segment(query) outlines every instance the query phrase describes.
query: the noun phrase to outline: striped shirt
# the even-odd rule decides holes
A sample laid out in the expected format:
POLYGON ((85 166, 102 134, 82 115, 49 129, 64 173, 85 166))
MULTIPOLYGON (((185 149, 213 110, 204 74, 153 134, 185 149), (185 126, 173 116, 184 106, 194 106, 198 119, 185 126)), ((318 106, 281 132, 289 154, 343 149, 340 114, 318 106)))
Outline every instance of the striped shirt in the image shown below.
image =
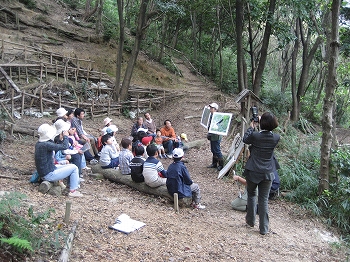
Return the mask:
POLYGON ((143 174, 145 181, 146 184, 150 184, 158 180, 159 174, 158 175, 159 171, 165 178, 167 176, 167 172, 164 168, 162 164, 159 160, 154 157, 150 157, 152 156, 148 157, 144 163, 143 168, 143 174))

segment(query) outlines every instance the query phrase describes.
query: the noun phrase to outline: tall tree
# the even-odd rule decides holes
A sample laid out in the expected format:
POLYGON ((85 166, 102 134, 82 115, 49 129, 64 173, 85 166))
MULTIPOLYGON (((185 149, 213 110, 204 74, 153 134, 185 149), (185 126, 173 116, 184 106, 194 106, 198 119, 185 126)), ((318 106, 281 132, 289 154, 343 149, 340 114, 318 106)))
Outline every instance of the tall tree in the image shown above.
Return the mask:
POLYGON ((253 92, 257 95, 259 95, 261 89, 261 85, 263 73, 265 68, 267 57, 267 53, 269 45, 270 36, 271 36, 274 13, 275 12, 276 0, 270 0, 269 3, 269 7, 266 22, 262 45, 260 52, 260 57, 255 77, 253 84, 253 92))
POLYGON ((237 42, 236 40, 237 50, 237 67, 238 87, 239 91, 241 91, 245 89, 246 88, 244 84, 244 73, 243 60, 244 60, 243 43, 243 0, 236 0, 236 36, 237 42))
POLYGON ((158 14, 157 10, 152 10, 147 12, 150 0, 141 0, 140 8, 138 18, 136 33, 134 44, 131 55, 128 62, 123 81, 119 96, 121 101, 127 100, 128 93, 128 89, 130 84, 132 75, 140 49, 142 40, 145 32, 152 18, 158 14))
POLYGON ((322 128, 323 130, 321 146, 320 173, 320 180, 318 189, 318 193, 322 194, 324 190, 329 189, 329 166, 331 150, 332 140, 333 116, 333 111, 335 104, 335 91, 337 87, 336 72, 337 68, 337 64, 339 52, 339 17, 341 0, 333 0, 332 3, 331 15, 332 15, 331 31, 330 51, 329 53, 328 72, 323 109, 322 128))
POLYGON ((119 97, 120 91, 120 86, 121 74, 122 62, 124 45, 125 33, 124 12, 124 1, 122 0, 117 0, 118 11, 119 23, 120 26, 119 31, 119 41, 117 58, 116 65, 116 79, 114 88, 113 93, 113 99, 116 100, 120 100, 120 95, 119 97))

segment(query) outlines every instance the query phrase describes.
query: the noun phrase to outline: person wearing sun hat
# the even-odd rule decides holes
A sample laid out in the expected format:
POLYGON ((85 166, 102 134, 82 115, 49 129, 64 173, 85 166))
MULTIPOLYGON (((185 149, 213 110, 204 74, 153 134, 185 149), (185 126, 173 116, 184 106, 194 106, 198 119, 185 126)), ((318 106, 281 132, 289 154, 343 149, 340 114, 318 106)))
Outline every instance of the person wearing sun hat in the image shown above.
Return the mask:
MULTIPOLYGON (((65 121, 61 119, 58 119, 54 124, 55 127, 57 131, 56 132, 56 136, 54 140, 54 142, 58 144, 62 144, 64 140, 63 137, 63 132, 69 130, 70 128, 70 123, 65 121)), ((78 167, 79 171, 80 181, 82 181, 82 159, 83 155, 79 154, 77 150, 63 150, 61 155, 67 154, 71 156, 70 162, 78 167)), ((69 147, 71 146, 69 139, 69 147)), ((57 153, 59 151, 56 151, 56 155, 57 153)), ((68 136, 69 136, 69 132, 68 132, 68 136)))
POLYGON ((174 162, 169 165, 167 172, 167 179, 166 183, 167 189, 170 195, 173 196, 174 192, 178 194, 179 199, 188 197, 192 197, 192 207, 198 209, 203 209, 206 207, 200 204, 201 197, 200 190, 198 184, 194 183, 193 182, 187 169, 185 165, 181 160, 184 155, 184 151, 180 148, 175 148, 172 153, 174 162))
POLYGON ((61 165, 54 165, 53 156, 54 151, 69 149, 68 135, 68 131, 66 130, 62 132, 63 138, 63 142, 59 144, 54 143, 53 138, 57 135, 57 131, 55 127, 48 124, 42 124, 38 129, 38 133, 39 137, 38 141, 35 146, 35 163, 37 171, 42 180, 53 182, 61 180, 65 178, 69 177, 70 183, 70 191, 68 196, 73 197, 81 197, 82 195, 77 189, 79 185, 79 171, 77 166, 73 164, 61 165))
POLYGON ((65 121, 67 120, 67 115, 65 115, 69 112, 64 108, 61 107, 57 109, 56 112, 56 117, 57 115, 56 119, 55 119, 51 122, 55 123, 57 120, 61 119, 65 121))
POLYGON ((101 130, 101 134, 102 136, 106 134, 107 132, 106 133, 107 128, 110 128, 114 131, 112 132, 116 132, 118 131, 118 127, 117 129, 116 125, 112 125, 112 119, 108 117, 106 117, 103 122, 104 126, 101 130))
MULTIPOLYGON (((215 168, 219 171, 223 168, 224 164, 223 157, 220 144, 221 142, 222 136, 208 132, 207 137, 210 142, 210 146, 212 154, 212 164, 206 167, 211 168, 215 168)), ((213 113, 217 111, 219 107, 217 103, 211 103, 210 105, 209 103, 210 110, 210 114, 208 126, 208 130, 209 130, 213 114, 213 113)))

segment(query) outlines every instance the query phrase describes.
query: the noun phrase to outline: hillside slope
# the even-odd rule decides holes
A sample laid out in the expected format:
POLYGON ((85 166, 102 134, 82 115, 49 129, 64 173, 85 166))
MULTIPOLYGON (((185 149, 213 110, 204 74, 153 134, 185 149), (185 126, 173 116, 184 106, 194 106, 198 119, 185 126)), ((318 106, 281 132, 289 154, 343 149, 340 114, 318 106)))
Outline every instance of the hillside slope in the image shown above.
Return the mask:
MULTIPOLYGON (((28 196, 24 207, 33 206, 36 212, 52 207, 57 211, 52 216, 60 222, 63 221, 66 201, 72 201, 71 223, 63 224, 62 230, 67 233, 74 221, 79 221, 70 261, 271 261, 345 261, 346 255, 343 249, 335 249, 325 240, 336 241, 336 235, 316 218, 310 216, 298 207, 286 202, 281 198, 270 203, 270 214, 271 234, 262 237, 256 228, 245 228, 244 213, 231 210, 230 203, 238 194, 238 186, 232 184, 231 176, 218 181, 216 171, 205 167, 212 161, 208 143, 199 148, 193 148, 186 154, 187 166, 194 181, 199 184, 202 194, 202 203, 208 207, 204 210, 194 210, 183 207, 177 215, 167 200, 143 194, 125 186, 85 175, 86 180, 81 186, 82 198, 70 199, 66 196, 54 197, 38 193, 38 186, 28 183, 29 175, 35 168, 33 157, 36 138, 16 135, 12 137, 1 145, 0 164, 0 171, 3 176, 12 176, 21 180, 9 179, 0 177, 1 191, 20 191, 28 196), (121 213, 125 213, 132 218, 146 223, 145 228, 127 235, 107 229, 121 213)), ((185 77, 181 78, 173 76, 158 64, 148 60, 146 56, 141 55, 133 83, 145 86, 154 86, 187 91, 189 95, 176 99, 164 107, 150 112, 159 128, 165 119, 170 119, 177 133, 186 133, 190 141, 204 139, 207 131, 199 124, 203 106, 213 102, 218 102, 221 111, 230 112, 236 115, 239 109, 231 97, 221 94, 213 84, 191 73, 181 61, 176 62, 185 77)), ((45 11, 25 11, 23 21, 39 25, 35 27, 27 25, 21 31, 0 27, 1 37, 26 44, 42 45, 56 52, 71 54, 100 61, 101 71, 110 72, 115 62, 115 49, 108 46, 91 43, 78 42, 62 36, 56 36, 61 42, 58 46, 41 43, 45 37, 53 38, 56 32, 43 27, 49 22, 65 30, 79 31, 80 36, 91 33, 91 29, 85 29, 81 32, 73 25, 63 21, 72 12, 57 4, 61 1, 38 0, 36 5, 45 11)), ((117 140, 129 135, 134 120, 111 115, 111 119, 119 128, 117 140)), ((26 126, 38 126, 43 123, 49 123, 53 117, 47 118, 38 118, 23 116, 16 124, 26 126)), ((104 119, 85 119, 84 124, 85 129, 96 137, 104 119)), ((41 254, 35 254, 28 261, 38 261, 40 256, 47 261, 56 261, 59 254, 46 251, 41 254)), ((227 153, 231 137, 225 137, 222 143, 223 152, 227 153)), ((19 4, 6 1, 7 9, 19 10, 19 4)), ((166 169, 172 160, 162 159, 163 164, 166 169)))

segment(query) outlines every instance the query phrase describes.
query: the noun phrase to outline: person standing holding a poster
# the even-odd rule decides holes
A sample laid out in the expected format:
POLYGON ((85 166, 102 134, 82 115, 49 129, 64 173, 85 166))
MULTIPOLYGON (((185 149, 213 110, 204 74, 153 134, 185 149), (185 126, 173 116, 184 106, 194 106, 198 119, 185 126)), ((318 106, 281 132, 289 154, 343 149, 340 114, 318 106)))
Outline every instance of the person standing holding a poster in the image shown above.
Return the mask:
MULTIPOLYGON (((220 145, 222 137, 221 135, 215 134, 208 132, 207 137, 207 138, 210 142, 210 145, 211 151, 213 155, 212 160, 212 164, 207 167, 210 168, 216 168, 219 172, 223 167, 224 165, 223 156, 221 152, 221 147, 220 145)), ((212 103, 209 105, 210 109, 210 115, 208 125, 208 130, 210 129, 211 121, 212 121, 213 113, 217 111, 219 107, 217 103, 212 103)))

